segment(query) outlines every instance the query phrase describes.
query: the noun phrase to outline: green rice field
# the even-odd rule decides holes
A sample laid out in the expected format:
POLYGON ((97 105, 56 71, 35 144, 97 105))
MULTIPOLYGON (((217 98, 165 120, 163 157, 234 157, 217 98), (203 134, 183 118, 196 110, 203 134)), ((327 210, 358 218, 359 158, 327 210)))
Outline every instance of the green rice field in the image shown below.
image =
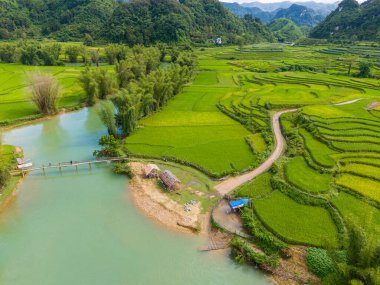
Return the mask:
MULTIPOLYGON (((235 191, 234 196, 250 198, 261 224, 278 237, 288 242, 320 246, 341 245, 340 235, 344 230, 338 221, 345 223, 350 219, 364 220, 371 215, 371 231, 380 232, 380 113, 378 105, 370 109, 370 105, 380 101, 380 82, 376 78, 355 78, 360 62, 371 60, 375 63, 371 70, 373 75, 380 76, 377 50, 368 45, 360 44, 348 46, 323 45, 315 46, 290 46, 283 44, 258 44, 243 47, 194 48, 198 61, 198 70, 193 82, 187 86, 160 111, 140 121, 137 130, 124 140, 124 146, 131 154, 183 163, 199 169, 210 176, 215 177, 241 173, 254 168, 267 158, 274 146, 270 118, 275 111, 298 107, 298 112, 284 115, 280 121, 288 148, 283 157, 270 172, 265 173, 235 191), (277 189, 278 181, 292 190, 277 189), (362 100, 341 105, 335 104, 356 99, 362 100), (351 76, 346 75, 352 62, 351 76)), ((39 116, 29 99, 26 84, 27 74, 36 68, 9 64, 0 64, 0 122, 39 116)), ((84 96, 76 78, 83 67, 77 66, 40 67, 41 71, 54 73, 64 87, 60 107, 65 108, 79 106, 84 96)))

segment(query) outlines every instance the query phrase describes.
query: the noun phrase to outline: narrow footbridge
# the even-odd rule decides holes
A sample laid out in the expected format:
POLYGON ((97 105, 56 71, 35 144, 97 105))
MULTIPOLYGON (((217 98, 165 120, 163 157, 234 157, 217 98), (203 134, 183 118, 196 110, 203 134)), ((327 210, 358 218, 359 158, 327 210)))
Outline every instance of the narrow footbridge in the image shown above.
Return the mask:
POLYGON ((128 159, 128 156, 118 157, 102 159, 89 160, 81 161, 75 161, 63 162, 56 164, 52 164, 50 163, 46 165, 42 165, 37 167, 30 167, 18 169, 11 172, 12 175, 18 175, 22 174, 24 177, 25 173, 37 171, 42 171, 45 176, 46 174, 46 170, 49 169, 58 169, 61 173, 63 168, 75 168, 77 172, 78 171, 78 167, 84 165, 88 165, 90 170, 92 168, 92 164, 108 163, 127 160, 128 159))

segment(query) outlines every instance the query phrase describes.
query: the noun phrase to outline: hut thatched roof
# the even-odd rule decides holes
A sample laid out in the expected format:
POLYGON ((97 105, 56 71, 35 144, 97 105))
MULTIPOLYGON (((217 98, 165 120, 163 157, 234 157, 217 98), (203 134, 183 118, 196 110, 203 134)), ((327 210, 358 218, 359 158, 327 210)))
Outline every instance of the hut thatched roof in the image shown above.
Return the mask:
POLYGON ((181 182, 171 171, 167 170, 165 170, 160 174, 160 178, 165 185, 170 188, 175 186, 181 183, 181 182))
POLYGON ((158 172, 159 171, 160 171, 159 167, 155 164, 147 164, 144 169, 144 174, 147 176, 153 172, 154 171, 158 172))

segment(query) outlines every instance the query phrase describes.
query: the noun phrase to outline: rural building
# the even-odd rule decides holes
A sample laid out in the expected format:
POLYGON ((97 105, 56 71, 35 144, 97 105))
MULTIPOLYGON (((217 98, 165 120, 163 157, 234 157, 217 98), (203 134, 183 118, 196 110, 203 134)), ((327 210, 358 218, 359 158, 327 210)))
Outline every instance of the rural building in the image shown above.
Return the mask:
POLYGON ((241 199, 237 200, 234 200, 229 202, 230 209, 234 211, 243 207, 249 204, 249 199, 241 199))
POLYGON ((155 164, 147 164, 144 169, 144 174, 146 178, 154 178, 158 177, 159 171, 160 171, 159 167, 155 164))
POLYGON ((181 182, 171 171, 167 170, 164 170, 159 176, 160 178, 167 190, 171 192, 179 189, 181 184, 181 182))

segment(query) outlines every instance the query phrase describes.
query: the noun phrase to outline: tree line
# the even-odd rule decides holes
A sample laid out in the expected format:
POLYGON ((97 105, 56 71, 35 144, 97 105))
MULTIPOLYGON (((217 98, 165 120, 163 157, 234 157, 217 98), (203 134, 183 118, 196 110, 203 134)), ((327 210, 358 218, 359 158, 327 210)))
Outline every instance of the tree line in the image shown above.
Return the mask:
MULTIPOLYGON (((7 63, 17 63, 25 65, 42 66, 61 66, 67 63, 71 63, 94 64, 98 66, 100 64, 107 64, 114 65, 115 63, 126 59, 129 47, 122 44, 109 44, 102 48, 90 47, 84 41, 83 45, 65 44, 56 42, 46 43, 31 40, 0 43, 0 62, 7 63)), ((160 53, 160 61, 175 61, 179 54, 181 49, 191 50, 191 47, 187 45, 170 45, 163 43, 158 43, 156 46, 160 53)))
POLYGON ((108 70, 88 67, 82 72, 79 80, 85 92, 88 104, 93 105, 97 99, 108 99, 101 102, 98 107, 98 113, 100 118, 108 130, 109 135, 116 137, 125 137, 131 134, 137 126, 138 120, 159 110, 172 98, 179 93, 180 93, 184 85, 192 79, 194 75, 196 64, 195 56, 189 52, 182 52, 169 64, 162 66, 162 54, 159 48, 155 47, 145 48, 141 46, 135 46, 128 58, 116 62, 113 72, 108 70))

